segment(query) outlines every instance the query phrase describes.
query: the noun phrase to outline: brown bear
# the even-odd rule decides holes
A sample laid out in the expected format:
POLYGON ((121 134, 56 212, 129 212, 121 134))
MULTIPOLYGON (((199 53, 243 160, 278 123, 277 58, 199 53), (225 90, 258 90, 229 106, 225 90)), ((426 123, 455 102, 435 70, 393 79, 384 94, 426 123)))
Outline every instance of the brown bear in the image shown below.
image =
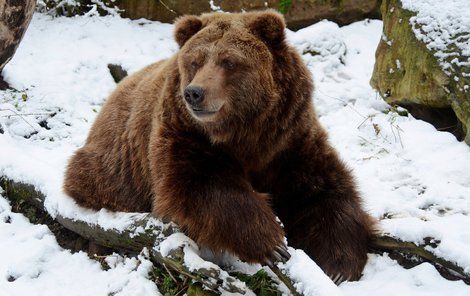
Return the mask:
POLYGON ((65 177, 64 190, 81 205, 96 209, 106 208, 115 211, 151 211, 158 217, 174 221, 196 242, 215 251, 229 251, 245 261, 271 264, 286 257, 284 235, 291 246, 303 249, 334 280, 358 279, 366 262, 368 246, 373 230, 374 222, 364 211, 352 176, 328 142, 326 133, 316 118, 312 102, 313 79, 300 56, 286 41, 283 16, 273 11, 234 14, 217 13, 182 17, 175 23, 175 38, 181 49, 172 57, 151 65, 123 80, 105 103, 92 128, 85 145, 71 158, 65 177), (284 228, 276 221, 276 215, 281 219, 284 228))

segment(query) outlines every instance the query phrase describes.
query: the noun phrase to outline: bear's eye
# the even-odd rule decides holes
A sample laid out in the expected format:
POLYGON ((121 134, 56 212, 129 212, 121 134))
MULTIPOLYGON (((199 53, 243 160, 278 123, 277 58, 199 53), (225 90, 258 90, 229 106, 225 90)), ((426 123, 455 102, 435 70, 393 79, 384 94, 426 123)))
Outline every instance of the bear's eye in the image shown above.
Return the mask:
POLYGON ((197 61, 192 61, 191 63, 191 67, 194 71, 195 70, 199 67, 199 65, 197 61))
POLYGON ((221 64, 222 64, 223 67, 228 70, 233 70, 235 67, 235 63, 227 59, 224 59, 221 64))

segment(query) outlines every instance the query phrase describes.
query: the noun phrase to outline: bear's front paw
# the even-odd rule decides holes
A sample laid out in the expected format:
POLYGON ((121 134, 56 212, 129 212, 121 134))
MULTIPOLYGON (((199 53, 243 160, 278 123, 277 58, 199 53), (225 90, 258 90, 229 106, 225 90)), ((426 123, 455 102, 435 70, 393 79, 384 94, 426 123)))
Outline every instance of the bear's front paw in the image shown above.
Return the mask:
POLYGON ((366 263, 366 257, 362 256, 358 256, 353 259, 344 257, 336 261, 331 261, 324 265, 322 267, 327 275, 329 276, 336 285, 338 285, 345 281, 356 281, 361 277, 362 271, 366 263))
POLYGON ((259 233, 247 237, 244 243, 241 243, 235 252, 241 260, 251 263, 259 263, 273 268, 275 262, 286 262, 290 257, 287 247, 284 241, 282 229, 279 230, 279 236, 273 236, 273 234, 264 230, 258 230, 259 233))
POLYGON ((239 220, 239 228, 241 235, 238 240, 237 246, 234 248, 234 252, 238 255, 241 260, 252 263, 259 263, 271 266, 276 262, 286 262, 290 257, 284 238, 284 231, 268 204, 266 195, 258 194, 257 198, 261 201, 260 206, 254 211, 249 211, 245 217, 251 217, 247 220, 247 225, 242 225, 239 220))

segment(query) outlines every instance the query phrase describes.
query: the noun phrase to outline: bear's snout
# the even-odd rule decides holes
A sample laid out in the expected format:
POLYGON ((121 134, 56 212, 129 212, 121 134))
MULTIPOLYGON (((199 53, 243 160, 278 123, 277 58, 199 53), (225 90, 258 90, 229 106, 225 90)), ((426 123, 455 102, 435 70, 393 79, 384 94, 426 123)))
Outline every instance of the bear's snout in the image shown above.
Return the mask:
POLYGON ((204 89, 198 86, 187 86, 185 89, 184 93, 184 97, 188 104, 190 104, 193 109, 197 109, 204 99, 204 89))

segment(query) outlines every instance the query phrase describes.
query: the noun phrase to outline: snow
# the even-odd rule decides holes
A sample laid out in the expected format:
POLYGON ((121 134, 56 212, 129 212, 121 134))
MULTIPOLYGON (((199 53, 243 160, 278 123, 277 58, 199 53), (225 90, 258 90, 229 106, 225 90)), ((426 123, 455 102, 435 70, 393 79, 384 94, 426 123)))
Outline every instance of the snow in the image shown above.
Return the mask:
POLYGON ((336 23, 324 20, 319 22, 314 26, 310 26, 294 33, 289 31, 289 35, 292 43, 296 44, 297 49, 304 55, 316 56, 323 61, 329 60, 333 63, 337 65, 337 61, 331 58, 335 57, 339 60, 345 56, 347 49, 344 43, 342 31, 336 23))
MULTIPOLYGON (((447 133, 436 131, 431 125, 408 116, 400 116, 368 85, 373 68, 375 50, 382 33, 380 21, 363 21, 341 28, 331 22, 323 21, 297 32, 287 31, 288 38, 299 50, 313 75, 316 86, 314 101, 320 120, 330 133, 330 140, 354 172, 365 201, 365 206, 373 216, 380 218, 383 231, 408 241, 420 243, 428 236, 441 242, 431 252, 457 263, 466 270, 470 269, 470 166, 470 148, 447 133)), ((172 55, 178 49, 172 38, 172 26, 144 20, 131 21, 117 17, 86 16, 67 18, 36 14, 15 56, 3 71, 4 79, 20 92, 0 91, 0 175, 35 185, 45 196, 48 213, 100 224, 104 228, 125 229, 135 218, 144 218, 143 214, 98 212, 80 208, 62 192, 61 184, 67 160, 84 141, 88 131, 101 105, 115 86, 107 67, 109 63, 120 64, 130 73, 152 62, 172 55)), ((97 262, 88 258, 84 253, 72 253, 59 247, 52 234, 46 226, 30 224, 22 215, 13 213, 5 198, 0 197, 0 290, 8 295, 27 295, 41 293, 53 295, 105 295, 112 293, 127 295, 158 295, 157 287, 147 278, 150 264, 144 255, 134 258, 123 258, 115 254, 106 259, 111 268, 104 271, 97 262), (14 282, 8 282, 9 276, 18 277, 14 282)), ((441 277, 430 264, 422 264, 407 270, 385 255, 370 255, 363 277, 359 282, 345 282, 337 288, 301 250, 290 249, 292 257, 285 265, 290 275, 300 281, 296 287, 308 295, 314 291, 320 294, 376 295, 379 290, 382 294, 420 295, 469 295, 470 287, 459 281, 449 281, 441 277)), ((161 251, 167 252, 185 242, 192 269, 208 263, 203 252, 181 233, 160 244, 161 251)), ((237 270, 255 273, 260 265, 250 266, 228 256, 221 259, 237 270)))
POLYGON ((360 281, 356 282, 346 282, 341 285, 341 290, 345 296, 350 295, 381 295, 385 296, 406 295, 416 295, 420 296, 437 295, 454 295, 463 296, 469 294, 469 288, 462 282, 453 282, 442 280, 442 278, 432 265, 424 263, 405 271, 397 262, 385 256, 369 255, 369 263, 364 270, 364 274, 360 281))
POLYGON ((296 281, 295 288, 296 286, 297 291, 305 295, 327 295, 331 296, 342 295, 339 289, 331 280, 308 256, 304 251, 291 248, 288 250, 292 257, 285 263, 285 267, 288 271, 289 276, 296 281))
POLYGON ((449 75, 455 74, 465 76, 470 75, 467 71, 470 66, 470 9, 468 0, 449 0, 445 1, 439 0, 401 0, 403 7, 404 8, 417 14, 409 19, 417 39, 425 43, 428 49, 432 50, 444 71, 449 75), (467 67, 466 71, 461 67, 467 67))
POLYGON ((46 225, 33 225, 23 215, 11 212, 11 207, 0 194, 0 256, 2 264, 0 264, 0 295, 108 295, 112 293, 116 295, 160 295, 152 281, 148 279, 148 274, 152 266, 151 262, 141 255, 136 258, 124 258, 115 254, 109 257, 115 259, 109 270, 104 271, 98 262, 89 258, 85 252, 72 253, 59 247, 54 236, 46 225))
POLYGON ((222 10, 220 6, 215 5, 213 0, 210 0, 209 3, 211 10, 215 12, 222 12, 222 10))

